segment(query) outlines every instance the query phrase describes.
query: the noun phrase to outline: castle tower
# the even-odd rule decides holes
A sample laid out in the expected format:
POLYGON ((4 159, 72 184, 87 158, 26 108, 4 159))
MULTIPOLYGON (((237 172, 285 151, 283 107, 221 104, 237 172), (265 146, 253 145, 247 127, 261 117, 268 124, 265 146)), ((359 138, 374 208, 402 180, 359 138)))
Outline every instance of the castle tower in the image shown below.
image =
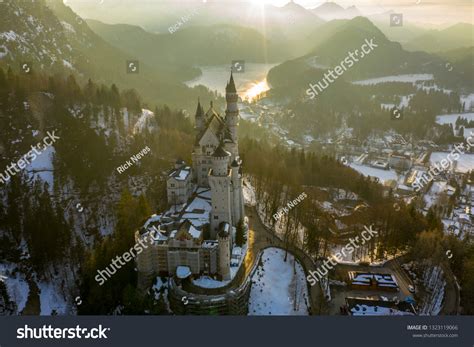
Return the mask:
POLYGON ((232 192, 233 205, 232 208, 232 217, 233 225, 237 226, 239 222, 244 216, 244 203, 243 198, 242 177, 239 163, 234 159, 231 165, 232 192))
POLYGON ((231 138, 236 145, 238 142, 238 134, 237 132, 239 120, 239 112, 237 103, 239 98, 236 89, 233 77, 232 72, 231 73, 230 80, 226 87, 226 99, 227 105, 225 113, 225 120, 228 128, 231 134, 231 138))
POLYGON ((230 263, 231 255, 230 257, 231 252, 230 243, 231 242, 230 231, 231 226, 225 222, 220 225, 220 230, 217 236, 218 241, 219 257, 219 263, 218 272, 222 279, 223 280, 230 280, 230 263))
POLYGON ((231 154, 224 150, 222 142, 212 155, 212 168, 209 173, 208 179, 211 190, 211 195, 212 209, 210 219, 211 217, 211 237, 215 238, 220 224, 225 222, 232 226, 232 211, 231 207, 232 202, 231 195, 231 170, 229 170, 229 161, 231 154))

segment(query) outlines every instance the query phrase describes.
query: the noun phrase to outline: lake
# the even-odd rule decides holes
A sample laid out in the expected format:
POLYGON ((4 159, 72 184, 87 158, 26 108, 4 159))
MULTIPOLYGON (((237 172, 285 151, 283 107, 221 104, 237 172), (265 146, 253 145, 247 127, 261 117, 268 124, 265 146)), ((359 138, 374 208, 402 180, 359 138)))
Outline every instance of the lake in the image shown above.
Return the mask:
MULTIPOLYGON (((245 71, 241 73, 234 73, 234 79, 236 86, 238 92, 242 98, 246 98, 246 95, 252 97, 255 92, 263 92, 269 89, 269 88, 266 82, 266 77, 269 70, 278 64, 245 63, 245 71)), ((201 76, 192 80, 185 82, 186 86, 193 87, 199 85, 203 85, 213 91, 217 91, 221 95, 225 95, 225 87, 229 79, 230 73, 230 65, 216 65, 214 66, 198 66, 202 72, 201 76)))

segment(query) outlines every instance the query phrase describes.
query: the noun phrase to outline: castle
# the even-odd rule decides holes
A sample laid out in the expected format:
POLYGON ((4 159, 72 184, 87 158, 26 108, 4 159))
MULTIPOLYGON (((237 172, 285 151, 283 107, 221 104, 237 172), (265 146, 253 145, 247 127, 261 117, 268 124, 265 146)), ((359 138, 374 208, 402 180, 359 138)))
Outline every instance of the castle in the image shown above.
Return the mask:
POLYGON ((215 275, 224 280, 231 279, 231 265, 234 254, 234 243, 237 226, 244 218, 244 206, 242 184, 241 160, 238 149, 238 128, 239 122, 238 97, 232 73, 226 87, 226 104, 225 117, 220 116, 215 110, 212 101, 209 109, 206 113, 198 100, 195 118, 196 137, 192 157, 192 168, 179 159, 167 177, 167 198, 170 208, 164 213, 151 216, 140 230, 135 231, 135 242, 147 240, 149 245, 143 252, 137 255, 137 268, 140 274, 148 278, 157 274, 174 275, 183 278, 191 275, 215 275))

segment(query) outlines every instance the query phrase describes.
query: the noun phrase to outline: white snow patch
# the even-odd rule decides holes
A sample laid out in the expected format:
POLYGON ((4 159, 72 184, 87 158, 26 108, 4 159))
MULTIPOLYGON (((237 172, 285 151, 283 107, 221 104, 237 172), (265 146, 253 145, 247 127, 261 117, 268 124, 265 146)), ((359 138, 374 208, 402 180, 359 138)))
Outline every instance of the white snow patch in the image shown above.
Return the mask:
POLYGON ((146 109, 142 109, 142 112, 139 118, 134 126, 133 132, 134 134, 139 133, 141 133, 147 126, 149 129, 149 121, 153 118, 154 114, 152 111, 146 109))
POLYGON ((379 180, 382 184, 390 180, 397 180, 397 173, 391 170, 387 170, 379 169, 367 166, 354 163, 350 163, 350 167, 357 171, 363 175, 366 176, 375 177, 379 179, 379 180))
POLYGON ((249 315, 308 315, 308 293, 304 271, 302 267, 295 259, 293 255, 289 252, 286 263, 284 260, 285 256, 285 251, 277 248, 268 248, 263 251, 261 259, 263 265, 259 265, 252 278, 253 283, 251 289, 249 303, 249 315))
POLYGON ((66 314, 67 304, 63 297, 56 290, 53 283, 39 282, 38 287, 40 290, 40 301, 41 311, 40 315, 50 315, 54 309, 58 315, 62 315, 66 314))
POLYGON ((55 152, 54 146, 49 146, 42 151, 41 154, 26 167, 26 171, 28 172, 30 180, 40 179, 43 181, 48 183, 51 191, 53 187, 54 178, 53 169, 53 159, 55 152))
POLYGON ((246 205, 255 206, 256 204, 256 195, 254 189, 248 180, 246 180, 243 186, 243 192, 244 202, 246 205))
POLYGON ((393 82, 397 82, 414 83, 417 81, 424 81, 433 80, 433 74, 407 74, 403 75, 394 75, 362 80, 352 82, 353 84, 360 85, 374 85, 382 83, 393 82))
POLYGON ((215 280, 208 276, 202 276, 197 279, 193 280, 193 283, 198 286, 205 288, 218 288, 223 287, 229 283, 229 281, 221 281, 215 280))
MULTIPOLYGON (((456 162, 453 158, 454 168, 455 172, 462 173, 466 173, 474 169, 474 154, 464 153, 466 154, 459 154, 459 158, 456 162)), ((437 163, 444 159, 447 159, 449 153, 443 152, 433 152, 430 157, 430 164, 437 163)))
POLYGON ((474 121, 474 113, 457 113, 455 114, 450 114, 438 115, 436 118, 436 123, 441 124, 439 125, 447 124, 451 124, 454 126, 457 119, 459 118, 463 118, 467 120, 468 121, 474 121))
POLYGON ((6 286, 8 294, 10 300, 16 303, 17 307, 17 312, 20 313, 23 311, 27 301, 29 293, 29 286, 25 279, 23 275, 18 272, 17 271, 13 277, 13 271, 15 268, 14 264, 0 264, 0 276, 7 277, 3 281, 6 286))

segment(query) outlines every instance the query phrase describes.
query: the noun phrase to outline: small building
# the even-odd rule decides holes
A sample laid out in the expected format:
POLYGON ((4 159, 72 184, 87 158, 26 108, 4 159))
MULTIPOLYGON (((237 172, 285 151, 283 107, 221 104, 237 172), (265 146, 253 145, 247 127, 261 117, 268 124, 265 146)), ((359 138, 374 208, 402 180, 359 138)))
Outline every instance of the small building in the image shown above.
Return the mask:
POLYGON ((370 163, 370 166, 380 169, 387 170, 389 169, 389 164, 385 161, 378 159, 380 160, 375 160, 370 163))
POLYGON ((395 168, 395 169, 404 171, 410 169, 412 165, 412 160, 410 156, 403 154, 392 153, 389 158, 389 163, 390 167, 395 168))
POLYGON ((371 290, 394 291, 399 291, 398 283, 397 283, 395 278, 391 274, 356 272, 351 270, 348 274, 352 289, 363 290, 371 290))
POLYGON ((183 204, 187 202, 191 195, 193 190, 192 177, 191 167, 185 165, 184 161, 178 160, 175 164, 175 168, 168 174, 167 183, 167 197, 169 205, 174 205, 183 204))

